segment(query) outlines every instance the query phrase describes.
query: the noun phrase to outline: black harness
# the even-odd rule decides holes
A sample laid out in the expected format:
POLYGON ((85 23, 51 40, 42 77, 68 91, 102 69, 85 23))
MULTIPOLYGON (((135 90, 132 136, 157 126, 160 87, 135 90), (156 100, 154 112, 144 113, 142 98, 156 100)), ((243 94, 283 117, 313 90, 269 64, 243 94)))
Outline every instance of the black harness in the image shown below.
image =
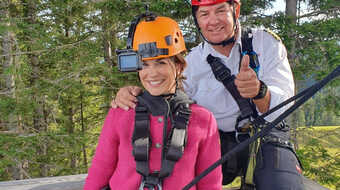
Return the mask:
POLYGON ((162 180, 170 175, 176 162, 182 157, 187 138, 187 129, 191 112, 189 106, 192 102, 180 90, 168 102, 165 98, 152 96, 147 92, 145 92, 141 95, 137 97, 138 101, 135 111, 135 127, 132 139, 133 151, 133 155, 135 158, 137 172, 142 175, 142 179, 139 190, 146 188, 150 190, 162 190, 162 180), (164 115, 163 141, 161 170, 150 174, 149 167, 149 151, 151 146, 150 129, 150 121, 149 116, 150 114, 155 115, 164 115), (172 125, 169 136, 167 134, 167 130, 168 116, 170 115, 172 125))
MULTIPOLYGON (((257 118, 258 116, 255 104, 248 98, 243 98, 238 91, 236 86, 234 82, 235 78, 235 75, 231 75, 230 69, 224 65, 220 57, 215 57, 210 54, 207 57, 207 61, 211 68, 216 79, 222 83, 232 96, 236 102, 240 110, 240 114, 237 119, 235 127, 236 135, 236 140, 238 141, 240 135, 249 133, 248 126, 249 123, 240 126, 239 123, 246 119, 250 120, 252 118, 257 118)), ((249 55, 250 61, 250 66, 257 74, 259 67, 259 63, 257 54, 253 50, 252 41, 253 37, 252 36, 251 29, 248 29, 243 32, 241 37, 242 45, 242 50, 240 49, 241 56, 239 65, 241 65, 241 60, 244 55, 249 55)))
MULTIPOLYGON (((226 67, 221 58, 212 56, 210 53, 207 57, 207 61, 211 68, 216 79, 221 82, 231 95, 236 102, 240 110, 240 114, 236 120, 235 129, 235 137, 237 144, 247 139, 252 135, 259 130, 260 126, 252 124, 252 120, 256 119, 259 116, 255 105, 250 98, 243 98, 240 94, 234 82, 235 78, 235 75, 232 75, 230 69, 226 67), (241 123, 244 119, 246 122, 241 123)), ((231 181, 237 176, 242 175, 242 181, 241 190, 248 190, 255 189, 252 181, 252 177, 249 178, 249 174, 253 174, 254 164, 250 166, 250 163, 254 163, 255 157, 250 158, 249 156, 250 152, 255 155, 259 146, 259 141, 258 144, 254 144, 249 147, 249 149, 242 152, 237 155, 237 158, 231 159, 235 162, 227 162, 227 171, 224 171, 224 182, 231 181), (245 155, 247 155, 248 159, 243 160, 245 155)), ((240 47, 240 60, 239 64, 241 67, 241 60, 244 55, 248 55, 250 59, 249 65, 257 74, 260 67, 257 54, 253 49, 252 41, 253 37, 251 29, 243 30, 241 37, 242 49, 240 47)), ((226 144, 230 145, 235 145, 234 141, 230 141, 226 144)), ((221 131, 220 132, 221 137, 228 135, 221 131)), ((264 119, 262 124, 264 124, 264 119)), ((225 139, 221 139, 222 141, 225 139)), ((222 147, 222 149, 226 147, 222 147)))

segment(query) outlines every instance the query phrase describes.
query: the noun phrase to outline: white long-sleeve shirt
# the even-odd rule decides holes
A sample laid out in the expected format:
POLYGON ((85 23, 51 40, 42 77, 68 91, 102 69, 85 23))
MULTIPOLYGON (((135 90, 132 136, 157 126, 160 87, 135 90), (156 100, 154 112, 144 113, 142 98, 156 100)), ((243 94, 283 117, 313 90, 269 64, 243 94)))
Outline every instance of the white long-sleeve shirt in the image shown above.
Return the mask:
MULTIPOLYGON (((241 37, 239 34, 228 58, 219 53, 208 43, 202 43, 192 49, 190 53, 185 57, 188 65, 184 72, 184 76, 187 78, 184 82, 184 89, 189 96, 199 104, 212 111, 217 121, 218 127, 221 130, 227 132, 235 130, 236 119, 240 114, 240 110, 236 102, 228 91, 221 82, 217 81, 206 59, 209 54, 221 58, 227 67, 231 70, 231 74, 235 75, 239 72, 241 37)), ((252 29, 253 39, 253 49, 258 55, 260 67, 258 73, 258 78, 266 84, 271 94, 270 108, 274 107, 285 100, 294 95, 294 84, 293 77, 287 57, 287 53, 285 48, 281 41, 275 38, 270 34, 262 29, 252 29)), ((286 109, 281 109, 266 117, 266 120, 272 121, 286 109)))

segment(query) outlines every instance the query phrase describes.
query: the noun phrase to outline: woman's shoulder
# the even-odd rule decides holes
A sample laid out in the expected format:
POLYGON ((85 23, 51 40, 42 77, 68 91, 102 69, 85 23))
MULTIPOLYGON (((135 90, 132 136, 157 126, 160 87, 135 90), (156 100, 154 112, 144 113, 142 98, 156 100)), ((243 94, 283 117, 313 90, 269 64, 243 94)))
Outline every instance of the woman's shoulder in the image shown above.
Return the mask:
POLYGON ((129 110, 125 110, 121 108, 117 107, 119 108, 110 108, 109 110, 109 114, 120 114, 124 115, 134 113, 135 111, 134 109, 130 108, 129 110))
POLYGON ((113 119, 117 120, 129 118, 134 116, 135 112, 135 110, 133 109, 126 110, 119 108, 110 108, 107 115, 107 119, 113 119))
POLYGON ((122 109, 118 108, 110 108, 105 118, 103 126, 103 131, 109 132, 107 133, 110 134, 110 132, 115 131, 117 127, 118 129, 123 125, 129 125, 133 124, 134 120, 135 116, 134 118, 135 113, 134 109, 130 109, 126 111, 122 109))
POLYGON ((191 104, 190 108, 191 108, 192 113, 192 117, 196 118, 197 119, 202 119, 200 120, 209 119, 211 115, 212 117, 212 112, 207 109, 204 107, 200 105, 196 104, 191 104))
POLYGON ((209 110, 202 106, 196 103, 194 103, 190 105, 190 107, 192 110, 206 112, 211 112, 209 110))

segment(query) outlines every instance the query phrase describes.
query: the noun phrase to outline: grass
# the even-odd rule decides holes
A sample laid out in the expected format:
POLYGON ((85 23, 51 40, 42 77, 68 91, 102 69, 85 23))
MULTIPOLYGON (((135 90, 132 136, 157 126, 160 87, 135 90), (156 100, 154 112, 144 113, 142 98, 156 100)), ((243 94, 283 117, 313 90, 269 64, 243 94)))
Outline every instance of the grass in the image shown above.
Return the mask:
POLYGON ((305 161, 306 166, 307 164, 306 171, 304 173, 307 177, 313 180, 318 182, 320 184, 333 190, 337 189, 340 184, 340 169, 339 171, 340 161, 339 157, 340 155, 340 126, 315 126, 311 127, 301 127, 297 129, 297 142, 299 147, 297 151, 303 152, 302 157, 300 154, 300 159, 305 161))
POLYGON ((310 129, 320 131, 331 131, 340 129, 340 126, 313 126, 309 127, 299 127, 298 130, 310 129))

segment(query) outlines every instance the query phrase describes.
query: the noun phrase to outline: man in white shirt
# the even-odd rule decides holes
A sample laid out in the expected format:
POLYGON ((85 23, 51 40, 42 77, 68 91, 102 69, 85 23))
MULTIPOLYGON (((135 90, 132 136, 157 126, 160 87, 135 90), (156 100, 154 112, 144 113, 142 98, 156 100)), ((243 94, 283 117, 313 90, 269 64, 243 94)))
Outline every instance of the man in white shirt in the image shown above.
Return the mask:
MULTIPOLYGON (((279 38, 275 35, 263 29, 251 29, 253 51, 257 54, 259 65, 255 70, 249 67, 250 60, 248 55, 242 56, 241 27, 238 21, 240 10, 240 0, 192 0, 192 10, 196 25, 205 41, 193 48, 186 58, 188 65, 184 72, 186 78, 184 88, 187 94, 199 104, 212 111, 217 121, 220 130, 222 154, 226 153, 238 144, 235 131, 238 126, 237 121, 241 113, 240 107, 231 94, 221 82, 217 80, 207 60, 208 55, 219 58, 228 69, 231 75, 235 75, 234 86, 243 98, 249 99, 259 113, 264 113, 290 97, 294 95, 294 83, 292 73, 288 62, 286 49, 279 38)), ((257 162, 254 177, 255 186, 250 184, 242 183, 242 189, 252 189, 269 190, 278 189, 303 190, 303 186, 300 165, 289 143, 289 127, 281 124, 280 127, 274 128, 268 138, 262 140, 260 150, 257 155, 257 162)), ((223 184, 231 183, 237 175, 245 176, 245 172, 248 165, 249 151, 245 150, 223 164, 223 173, 224 177, 223 184)), ((134 96, 139 93, 140 87, 124 87, 117 94, 116 98, 112 103, 113 107, 118 106, 125 109, 134 108, 136 100, 134 96)), ((282 109, 267 117, 266 121, 271 121, 285 110, 282 109)))

